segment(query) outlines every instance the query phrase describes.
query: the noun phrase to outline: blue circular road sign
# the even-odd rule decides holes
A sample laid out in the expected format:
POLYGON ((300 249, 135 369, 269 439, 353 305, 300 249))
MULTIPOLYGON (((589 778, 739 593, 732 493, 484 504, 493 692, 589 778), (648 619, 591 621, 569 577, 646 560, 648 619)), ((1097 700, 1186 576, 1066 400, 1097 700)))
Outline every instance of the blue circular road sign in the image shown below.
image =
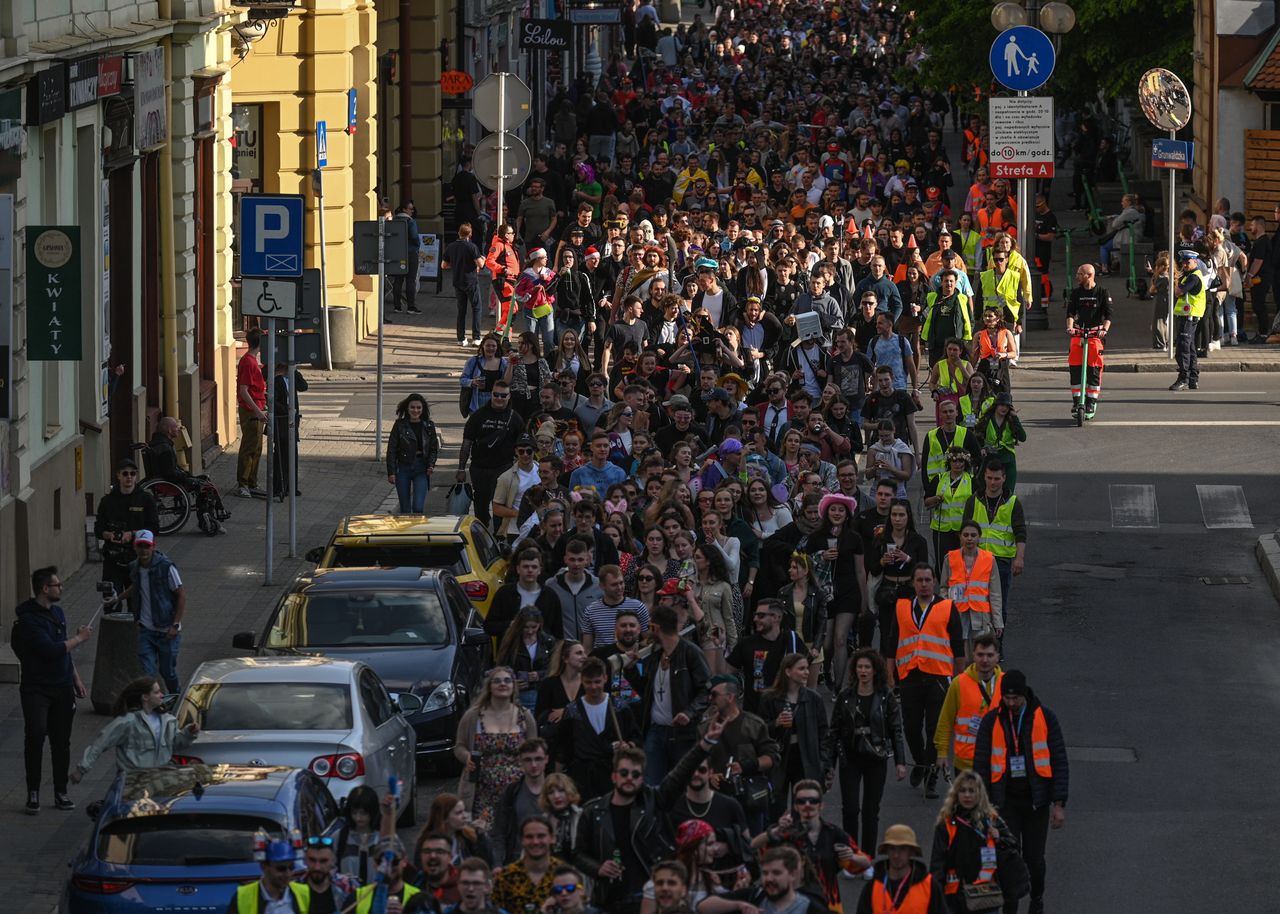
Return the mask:
POLYGON ((997 81, 1010 90, 1019 91, 1033 91, 1044 85, 1048 80, 1055 66, 1055 52, 1051 40, 1039 29, 1029 26, 1016 26, 999 34, 991 46, 989 58, 991 70, 997 81))

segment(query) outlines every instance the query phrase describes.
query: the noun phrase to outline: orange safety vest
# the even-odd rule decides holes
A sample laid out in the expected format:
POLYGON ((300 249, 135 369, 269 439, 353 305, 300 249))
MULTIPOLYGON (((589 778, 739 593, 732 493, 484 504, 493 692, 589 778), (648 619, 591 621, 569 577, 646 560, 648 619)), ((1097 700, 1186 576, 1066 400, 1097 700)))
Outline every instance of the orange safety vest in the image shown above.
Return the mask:
POLYGON ((953 727, 953 749, 956 759, 963 759, 972 764, 975 753, 977 732, 981 721, 990 708, 999 705, 1001 698, 1000 686, 1003 673, 997 673, 989 703, 976 679, 966 673, 956 678, 959 691, 959 703, 953 727))
POLYGON ((978 359, 985 359, 998 356, 1002 352, 1015 352, 1016 350, 1012 333, 1007 328, 1001 327, 997 330, 995 343, 993 344, 990 332, 984 328, 979 332, 975 338, 978 344, 978 359))
POLYGON ((947 557, 949 564, 949 579, 952 590, 952 602, 962 612, 991 613, 989 585, 994 558, 990 553, 980 550, 970 574, 966 574, 964 559, 959 548, 949 552, 947 557), (957 597, 957 585, 963 585, 963 591, 957 597))
POLYGON ((1016 224, 1005 224, 1003 206, 998 206, 993 213, 984 208, 979 208, 975 213, 979 229, 983 235, 981 244, 984 249, 992 247, 996 236, 986 234, 989 228, 1004 232, 1016 237, 1016 224))
POLYGON ((910 887, 896 905, 886 885, 887 878, 873 882, 871 904, 873 914, 928 914, 932 898, 932 873, 910 887))
MULTIPOLYGON (((1034 769, 1038 775, 1044 778, 1052 778, 1052 770, 1048 745, 1048 727, 1042 708, 1037 707, 1033 713, 1032 734, 1032 756, 1034 769)), ((1007 746, 1004 728, 1001 722, 997 719, 992 736, 991 759, 991 780, 993 784, 1000 781, 1006 769, 1007 746)))
MULTIPOLYGON (((996 865, 995 856, 996 842, 988 833, 985 837, 985 846, 990 849, 989 860, 981 866, 977 879, 972 884, 988 883, 994 881, 996 873, 996 865)), ((961 881, 954 868, 948 868, 945 873, 944 894, 951 895, 959 893, 961 881)), ((948 838, 948 849, 953 845, 958 829, 954 818, 944 823, 948 838)))
POLYGON ((899 637, 896 658, 897 677, 901 679, 914 670, 930 675, 951 676, 953 672, 954 658, 951 648, 949 626, 952 610, 952 601, 943 599, 934 603, 926 613, 923 627, 916 627, 912 611, 912 600, 898 599, 896 607, 899 637))

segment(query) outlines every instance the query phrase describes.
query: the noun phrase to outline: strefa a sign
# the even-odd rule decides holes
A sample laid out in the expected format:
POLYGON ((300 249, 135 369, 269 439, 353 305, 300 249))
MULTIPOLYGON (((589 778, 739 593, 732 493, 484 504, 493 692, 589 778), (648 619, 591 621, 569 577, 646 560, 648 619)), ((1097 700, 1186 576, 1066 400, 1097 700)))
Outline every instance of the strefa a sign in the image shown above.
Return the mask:
POLYGON ((79 361, 82 356, 81 284, 79 250, 80 226, 29 226, 26 230, 27 249, 26 266, 27 340, 27 357, 29 361, 79 361))
POLYGON ((164 68, 165 55, 162 46, 135 53, 133 60, 134 72, 135 128, 139 151, 147 151, 163 146, 166 140, 168 117, 164 68))
POLYGON ((1049 97, 992 97, 990 101, 990 171, 992 177, 1019 178, 1044 178, 1053 176, 1055 152, 1053 129, 1053 99, 1049 97))

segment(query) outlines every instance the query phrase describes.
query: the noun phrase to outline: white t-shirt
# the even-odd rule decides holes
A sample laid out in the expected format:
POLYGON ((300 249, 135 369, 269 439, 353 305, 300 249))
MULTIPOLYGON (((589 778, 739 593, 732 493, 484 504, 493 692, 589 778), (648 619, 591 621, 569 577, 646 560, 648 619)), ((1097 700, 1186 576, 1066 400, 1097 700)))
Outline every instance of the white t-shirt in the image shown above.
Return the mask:
POLYGON ((582 703, 586 716, 594 731, 598 734, 603 733, 607 724, 607 715, 610 698, 606 695, 600 705, 593 705, 587 702, 585 698, 582 703))
POLYGON ((721 321, 723 310, 724 291, 722 289, 713 295, 712 293, 704 293, 702 300, 701 306, 706 309, 710 316, 713 327, 719 327, 721 321))
POLYGON ((526 471, 520 468, 518 464, 514 466, 518 479, 517 493, 512 507, 518 510, 524 492, 540 481, 537 464, 535 462, 530 469, 526 471))
MULTIPOLYGON (((878 441, 869 447, 868 459, 872 465, 878 459, 897 470, 901 470, 903 466, 902 457, 914 455, 912 449, 900 439, 895 438, 887 448, 878 441)), ((877 479, 889 479, 897 483, 897 497, 906 498, 905 482, 882 472, 877 479)))
POLYGON ((535 605, 536 601, 542 590, 541 586, 537 586, 530 590, 526 590, 518 581, 516 584, 516 590, 520 598, 520 610, 535 605))
POLYGON ((669 668, 663 669, 660 662, 655 673, 655 679, 651 709, 651 721, 654 725, 667 726, 672 724, 673 717, 671 697, 671 676, 669 668))

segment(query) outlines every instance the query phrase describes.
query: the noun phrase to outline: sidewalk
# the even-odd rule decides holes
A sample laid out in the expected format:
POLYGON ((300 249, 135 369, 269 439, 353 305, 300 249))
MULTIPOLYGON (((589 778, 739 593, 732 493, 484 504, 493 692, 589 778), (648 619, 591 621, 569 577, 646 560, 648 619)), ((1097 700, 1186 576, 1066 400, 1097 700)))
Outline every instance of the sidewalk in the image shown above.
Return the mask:
MULTIPOLYGON (((226 497, 231 512, 226 535, 207 539, 191 519, 181 533, 160 539, 158 547, 174 560, 189 594, 178 673, 185 680, 202 660, 234 655, 229 643, 234 632, 260 629, 284 588, 311 564, 288 556, 288 503, 275 505, 275 557, 272 586, 264 586, 264 501, 226 497)), ((298 555, 326 542, 340 516, 395 507, 394 490, 388 485, 384 466, 373 461, 376 345, 360 345, 355 370, 327 372, 302 369, 312 388, 300 396, 302 415, 297 536, 298 555)), ((1 880, 9 887, 11 911, 47 912, 56 906, 67 879, 66 865, 86 839, 90 827, 83 808, 103 795, 114 773, 112 757, 102 757, 81 785, 71 788, 77 811, 54 811, 46 747, 41 812, 36 818, 24 815, 23 725, 16 684, 0 687, 0 820, 1 880)), ((397 323, 386 326, 384 436, 389 430, 396 403, 414 389, 427 396, 445 442, 444 469, 454 465, 462 425, 453 393, 466 354, 455 343, 453 297, 422 294, 418 299, 423 315, 393 315, 397 323)), ((72 627, 88 621, 98 607, 94 588, 101 566, 88 564, 66 578, 63 605, 72 627)), ((108 719, 95 715, 87 701, 80 704, 72 737, 72 765, 108 719)), ((208 471, 224 493, 233 488, 236 454, 232 450, 216 459, 208 471)), ((87 685, 92 683, 96 640, 77 651, 77 666, 87 685)), ((446 484, 432 490, 427 511, 441 510, 446 484)), ((259 484, 270 483, 264 455, 259 484)))

